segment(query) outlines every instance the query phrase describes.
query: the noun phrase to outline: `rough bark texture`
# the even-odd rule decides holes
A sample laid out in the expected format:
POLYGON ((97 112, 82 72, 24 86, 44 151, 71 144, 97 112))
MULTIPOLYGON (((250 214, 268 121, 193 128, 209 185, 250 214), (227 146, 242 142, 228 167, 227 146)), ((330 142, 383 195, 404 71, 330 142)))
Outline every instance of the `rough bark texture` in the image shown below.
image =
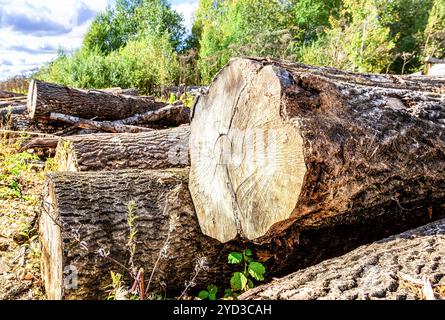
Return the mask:
POLYGON ((366 225, 372 225, 373 233, 386 234, 397 225, 415 226, 444 215, 445 193, 445 78, 408 77, 358 74, 331 69, 265 59, 234 59, 216 76, 207 94, 198 99, 192 112, 190 145, 191 163, 190 189, 202 230, 206 234, 223 241, 228 241, 237 237, 252 239, 259 244, 276 242, 285 247, 295 247, 299 257, 305 241, 300 237, 307 232, 320 235, 319 243, 325 241, 331 249, 337 244, 340 251, 345 248, 346 241, 357 244, 370 235, 356 233, 366 225), (322 231, 334 233, 320 236, 322 231))
POLYGON ((146 124, 153 123, 157 122, 163 125, 174 126, 178 126, 182 124, 186 124, 190 123, 190 109, 185 106, 181 102, 181 104, 168 105, 157 110, 135 115, 125 119, 113 121, 113 123, 125 125, 129 125, 146 124))
POLYGON ((439 284, 445 288, 445 219, 421 227, 368 245, 360 247, 345 255, 328 260, 249 291, 239 298, 248 300, 255 299, 288 300, 337 299, 422 299, 421 285, 424 275, 434 287, 439 284))
POLYGON ((26 96, 22 97, 18 97, 8 98, 3 98, 5 99, 0 98, 0 108, 12 107, 19 106, 26 106, 27 100, 26 96))
POLYGON ((7 118, 11 115, 14 114, 22 114, 26 112, 26 106, 22 105, 24 106, 20 106, 10 107, 0 108, 0 122, 4 121, 7 118))
POLYGON ((77 117, 64 114, 55 113, 51 113, 49 117, 50 120, 69 124, 78 128, 89 129, 108 132, 119 133, 131 133, 146 132, 154 130, 153 129, 142 127, 129 125, 125 125, 111 121, 99 121, 89 120, 77 117))
POLYGON ((57 156, 60 171, 95 171, 129 169, 160 169, 184 167, 189 165, 189 149, 188 145, 189 141, 190 130, 189 126, 182 126, 177 128, 162 130, 156 130, 148 133, 130 134, 102 134, 82 135, 63 138, 59 144, 57 156))
POLYGON ((134 88, 123 89, 119 87, 114 87, 116 88, 110 88, 102 89, 98 90, 101 91, 114 94, 117 95, 124 95, 139 96, 139 90, 134 88))
POLYGON ((96 90, 82 90, 74 89, 54 84, 51 84, 36 80, 32 80, 30 84, 27 106, 31 118, 48 117, 52 112, 66 114, 83 118, 91 119, 96 117, 105 120, 114 120, 126 118, 137 113, 143 113, 148 111, 155 110, 165 105, 164 103, 157 102, 151 97, 121 95, 117 95, 96 90))
POLYGON ((6 91, 0 90, 0 99, 5 99, 17 97, 25 97, 26 99, 26 96, 22 94, 6 91))
POLYGON ((200 231, 187 186, 188 169, 172 169, 153 171, 128 171, 49 174, 43 211, 40 218, 41 260, 42 277, 48 298, 53 299, 103 299, 106 295, 106 288, 110 283, 110 271, 121 272, 129 279, 128 272, 112 260, 117 261, 128 268, 144 268, 145 281, 146 287, 150 276, 163 247, 165 251, 157 263, 149 290, 172 295, 180 293, 185 287, 185 281, 191 280, 197 260, 202 256, 208 257, 209 271, 202 270, 196 279, 197 288, 203 288, 228 273, 223 274, 225 256, 221 261, 217 261, 223 253, 221 244, 203 235, 200 231), (129 238, 130 230, 128 223, 129 213, 129 204, 132 200, 136 204, 133 213, 136 217, 134 231, 138 231, 135 237, 136 250, 132 260, 130 254, 129 238), (101 256, 99 250, 109 254, 107 259, 101 256), (69 286, 75 284, 77 280, 77 289, 69 286))

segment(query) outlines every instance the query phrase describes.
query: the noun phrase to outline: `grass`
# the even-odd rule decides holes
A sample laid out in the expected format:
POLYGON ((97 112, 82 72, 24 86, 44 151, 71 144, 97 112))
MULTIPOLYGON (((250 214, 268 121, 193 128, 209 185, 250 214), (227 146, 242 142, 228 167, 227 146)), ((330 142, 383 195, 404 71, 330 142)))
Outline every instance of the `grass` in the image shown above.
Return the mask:
MULTIPOLYGON (((11 267, 7 283, 14 286, 24 281, 32 281, 31 292, 32 299, 39 299, 43 297, 40 278, 40 251, 36 224, 40 203, 40 197, 44 180, 44 174, 39 157, 31 153, 19 151, 21 143, 26 136, 22 135, 18 139, 8 140, 6 134, 1 134, 0 139, 0 236, 9 243, 9 249, 0 256, 4 263, 8 263, 11 267)), ((5 288, 0 286, 0 295, 8 293, 2 292, 5 288)))

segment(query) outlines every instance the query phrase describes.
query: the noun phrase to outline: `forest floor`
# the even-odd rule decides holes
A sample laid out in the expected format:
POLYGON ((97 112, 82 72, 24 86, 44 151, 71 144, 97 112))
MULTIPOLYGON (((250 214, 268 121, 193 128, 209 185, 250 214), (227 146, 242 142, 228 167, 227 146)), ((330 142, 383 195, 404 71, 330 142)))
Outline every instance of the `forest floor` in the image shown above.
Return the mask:
POLYGON ((44 299, 40 277, 40 253, 37 229, 37 221, 40 203, 40 197, 44 180, 43 165, 38 156, 25 152, 19 152, 21 138, 17 139, 12 143, 7 140, 4 134, 0 138, 0 300, 7 299, 44 299))

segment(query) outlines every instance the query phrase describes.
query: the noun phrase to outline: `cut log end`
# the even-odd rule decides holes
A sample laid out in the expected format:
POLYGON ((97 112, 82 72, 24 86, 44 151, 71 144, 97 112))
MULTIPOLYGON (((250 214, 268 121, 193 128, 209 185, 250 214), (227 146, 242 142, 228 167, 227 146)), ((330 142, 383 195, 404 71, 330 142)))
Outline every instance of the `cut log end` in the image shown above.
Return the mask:
POLYGON ((33 119, 35 115, 37 102, 37 95, 36 80, 32 79, 29 84, 28 94, 27 99, 27 104, 28 118, 33 119))
POLYGON ((61 231, 58 222, 59 218, 58 209, 58 205, 53 182, 54 181, 48 180, 46 187, 46 195, 43 209, 39 224, 39 228, 41 248, 41 273, 47 298, 51 300, 62 300, 64 287, 63 281, 62 258, 62 250, 61 231))
POLYGON ((245 60, 238 59, 232 61, 215 79, 207 96, 202 96, 195 106, 191 127, 191 171, 190 188, 202 229, 204 233, 223 242, 231 240, 239 234, 248 239, 255 239, 265 234, 274 223, 287 219, 291 215, 299 196, 306 170, 304 162, 303 143, 299 129, 283 117, 282 90, 290 80, 290 74, 283 73, 271 65, 263 68, 260 64, 245 60))

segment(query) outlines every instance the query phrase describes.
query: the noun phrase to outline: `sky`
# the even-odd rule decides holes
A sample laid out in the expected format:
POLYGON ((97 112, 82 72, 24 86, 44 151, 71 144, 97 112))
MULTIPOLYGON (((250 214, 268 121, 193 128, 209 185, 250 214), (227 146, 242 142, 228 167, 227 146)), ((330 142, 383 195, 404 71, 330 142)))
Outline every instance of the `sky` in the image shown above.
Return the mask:
MULTIPOLYGON (((69 51, 75 50, 81 46, 82 40, 96 14, 104 10, 108 5, 112 5, 115 0, 0 0, 0 81, 12 76, 34 71, 43 64, 52 60, 56 57, 59 48, 69 51)), ((183 15, 185 24, 190 31, 192 25, 194 12, 198 5, 199 0, 170 0, 172 8, 183 15)))

